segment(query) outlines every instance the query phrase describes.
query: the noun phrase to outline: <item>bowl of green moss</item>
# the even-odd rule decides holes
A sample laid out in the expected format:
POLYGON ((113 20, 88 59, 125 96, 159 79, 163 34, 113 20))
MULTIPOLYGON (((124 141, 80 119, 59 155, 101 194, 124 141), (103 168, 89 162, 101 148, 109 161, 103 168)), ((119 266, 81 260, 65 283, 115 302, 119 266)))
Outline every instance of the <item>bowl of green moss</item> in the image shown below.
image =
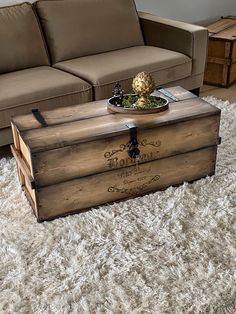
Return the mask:
POLYGON ((168 100, 162 97, 153 96, 149 96, 147 104, 145 104, 141 107, 135 105, 139 97, 135 94, 126 94, 121 97, 122 96, 114 96, 108 100, 108 109, 109 109, 116 112, 125 113, 139 114, 143 114, 160 112, 168 109, 168 100))

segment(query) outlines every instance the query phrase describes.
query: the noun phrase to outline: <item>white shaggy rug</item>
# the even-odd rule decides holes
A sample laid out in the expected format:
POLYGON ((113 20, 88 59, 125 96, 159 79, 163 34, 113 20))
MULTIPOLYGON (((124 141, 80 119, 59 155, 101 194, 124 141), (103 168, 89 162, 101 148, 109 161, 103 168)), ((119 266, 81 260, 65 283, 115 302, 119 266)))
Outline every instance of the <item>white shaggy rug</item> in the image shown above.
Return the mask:
POLYGON ((0 314, 12 313, 23 314, 34 313, 49 314, 83 313, 146 314, 150 313, 161 314, 233 313, 236 308, 236 131, 236 104, 231 104, 209 97, 208 101, 223 109, 221 128, 222 143, 219 148, 216 175, 196 182, 120 203, 95 209, 84 213, 44 223, 38 224, 18 184, 16 168, 14 159, 0 159, 0 314))

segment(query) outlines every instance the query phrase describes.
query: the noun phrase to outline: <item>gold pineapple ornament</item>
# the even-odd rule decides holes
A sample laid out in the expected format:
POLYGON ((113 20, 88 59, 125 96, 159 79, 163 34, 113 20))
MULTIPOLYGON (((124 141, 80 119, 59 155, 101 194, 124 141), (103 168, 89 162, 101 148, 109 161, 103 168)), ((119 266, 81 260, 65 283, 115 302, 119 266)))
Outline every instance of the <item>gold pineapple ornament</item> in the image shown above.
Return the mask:
POLYGON ((155 84, 154 80, 150 74, 146 72, 141 72, 137 74, 133 80, 132 85, 132 87, 134 91, 138 96, 138 99, 135 104, 135 107, 141 109, 145 109, 150 103, 149 95, 155 90, 155 84))

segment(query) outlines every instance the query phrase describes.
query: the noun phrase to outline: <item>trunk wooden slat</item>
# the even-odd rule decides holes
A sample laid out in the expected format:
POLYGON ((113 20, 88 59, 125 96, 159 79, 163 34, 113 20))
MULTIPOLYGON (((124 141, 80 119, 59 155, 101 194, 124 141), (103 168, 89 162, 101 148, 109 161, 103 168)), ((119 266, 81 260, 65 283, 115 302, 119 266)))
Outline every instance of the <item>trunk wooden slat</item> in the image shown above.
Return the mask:
POLYGON ((35 211, 38 221, 50 219, 87 208, 129 197, 139 195, 152 191, 194 180, 214 173, 217 147, 219 139, 220 110, 181 88, 181 87, 166 89, 177 97, 179 101, 169 103, 169 111, 156 114, 140 115, 129 115, 110 113, 106 107, 106 100, 91 103, 52 110, 41 113, 49 126, 43 129, 32 114, 15 117, 12 122, 12 126, 15 145, 12 149, 17 161, 20 181, 35 211), (128 153, 130 138, 130 124, 137 127, 137 137, 140 156, 138 166, 135 160, 129 157, 128 153))
POLYGON ((208 57, 204 80, 205 84, 211 84, 219 86, 227 87, 236 81, 236 17, 226 17, 214 23, 208 27, 209 34, 208 57))
POLYGON ((42 220, 48 217, 59 216, 65 214, 65 208, 69 212, 73 212, 77 210, 88 208, 109 202, 144 194, 151 191, 165 188, 171 185, 176 185, 186 181, 191 181, 205 176, 214 174, 216 153, 216 146, 171 157, 153 161, 148 163, 141 164, 137 167, 133 166, 106 172, 69 181, 43 188, 39 190, 39 207, 42 220))
MULTIPOLYGON (((112 112, 108 112, 107 108, 104 105, 104 100, 100 101, 97 101, 71 106, 49 110, 44 112, 44 118, 47 124, 50 126, 66 123, 70 122, 83 120, 101 116, 104 116, 112 114, 112 112)), ((40 124, 35 118, 32 114, 26 115, 19 116, 14 120, 18 128, 21 132, 34 129, 41 128, 40 124)), ((171 92, 179 101, 188 99, 197 98, 193 94, 183 88, 179 87, 177 88, 170 88, 166 90, 171 92)), ((156 91, 153 94, 157 96, 163 96, 160 92, 156 91)), ((170 98, 164 96, 170 103, 174 101, 170 98)))
MULTIPOLYGON (((98 140, 109 137, 116 136, 126 133, 129 134, 128 124, 133 123, 139 128, 146 129, 167 125, 174 123, 187 121, 198 118, 206 117, 211 115, 215 112, 215 108, 198 98, 194 98, 178 102, 172 103, 168 111, 168 114, 164 112, 158 114, 135 115, 135 116, 128 114, 108 114, 104 116, 100 116, 76 121, 70 121, 67 123, 58 124, 50 126, 50 128, 38 128, 21 132, 21 137, 24 143, 29 146, 32 153, 37 153, 41 151, 49 150, 90 141, 98 140)), ((15 118, 14 122, 17 127, 17 122, 15 118)), ((104 105, 104 101, 100 101, 104 105)), ((92 105, 91 106, 91 110, 93 110, 92 105)))

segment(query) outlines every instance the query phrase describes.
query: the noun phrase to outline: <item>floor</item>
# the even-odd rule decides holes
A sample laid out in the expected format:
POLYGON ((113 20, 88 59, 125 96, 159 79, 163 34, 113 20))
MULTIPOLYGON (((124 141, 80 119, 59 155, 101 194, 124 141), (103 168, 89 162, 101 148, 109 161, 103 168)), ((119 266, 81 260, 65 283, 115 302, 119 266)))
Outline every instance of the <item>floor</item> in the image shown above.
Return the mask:
MULTIPOLYGON (((232 102, 236 103, 236 83, 231 86, 232 87, 227 88, 223 88, 207 85, 203 85, 203 87, 201 89, 200 96, 214 96, 220 99, 224 100, 228 100, 231 102, 232 102)), ((6 147, 0 147, 0 158, 4 157, 11 156, 10 147, 8 146, 4 146, 6 147)))
POLYGON ((220 99, 224 100, 228 100, 232 103, 236 103, 236 83, 233 84, 233 85, 228 88, 220 88, 215 86, 205 85, 201 88, 201 91, 200 96, 214 96, 220 99))

